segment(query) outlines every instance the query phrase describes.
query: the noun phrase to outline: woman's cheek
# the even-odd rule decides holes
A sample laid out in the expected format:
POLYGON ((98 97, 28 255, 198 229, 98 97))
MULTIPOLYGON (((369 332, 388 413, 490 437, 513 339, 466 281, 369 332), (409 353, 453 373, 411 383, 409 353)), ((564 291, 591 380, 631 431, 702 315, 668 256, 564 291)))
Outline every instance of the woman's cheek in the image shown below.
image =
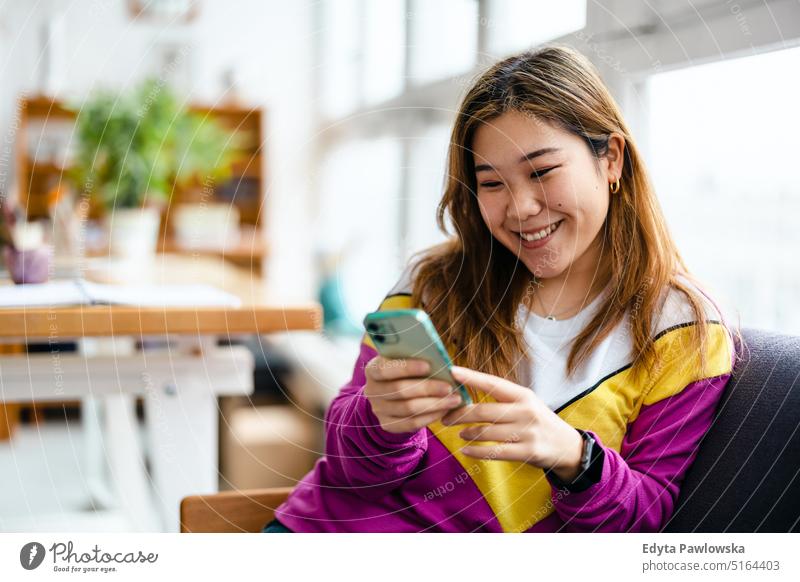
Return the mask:
POLYGON ((478 202, 479 209, 482 219, 489 229, 493 232, 495 227, 492 218, 491 206, 487 197, 479 194, 477 198, 478 202))
POLYGON ((504 217, 504 206, 490 196, 480 196, 479 194, 478 199, 480 211, 484 222, 487 226, 492 234, 498 237, 503 229, 504 217))

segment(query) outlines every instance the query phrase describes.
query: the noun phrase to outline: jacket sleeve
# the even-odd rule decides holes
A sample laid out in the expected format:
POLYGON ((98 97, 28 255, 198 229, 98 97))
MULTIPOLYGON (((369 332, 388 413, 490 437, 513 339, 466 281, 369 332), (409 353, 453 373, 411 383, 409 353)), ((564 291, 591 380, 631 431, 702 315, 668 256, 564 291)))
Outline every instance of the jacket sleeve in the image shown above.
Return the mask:
MULTIPOLYGON (((629 425, 618 452, 608 447, 603 447, 604 457, 599 481, 581 492, 570 492, 563 489, 554 489, 552 498, 555 510, 565 523, 567 531, 634 532, 648 532, 659 531, 671 516, 684 476, 696 456, 699 443, 711 424, 718 404, 730 376, 729 372, 715 377, 701 379, 688 385, 678 393, 655 403, 643 406, 635 421, 629 425)), ((602 446, 596 434, 589 431, 597 441, 602 446)))
POLYGON ((328 477, 334 485, 356 489, 363 498, 379 498, 399 486, 415 469, 427 449, 427 433, 425 427, 411 433, 390 433, 382 428, 363 391, 366 380, 364 370, 367 363, 378 354, 366 341, 362 341, 359 357, 356 362, 352 378, 340 391, 330 406, 325 417, 325 452, 329 473, 328 477))

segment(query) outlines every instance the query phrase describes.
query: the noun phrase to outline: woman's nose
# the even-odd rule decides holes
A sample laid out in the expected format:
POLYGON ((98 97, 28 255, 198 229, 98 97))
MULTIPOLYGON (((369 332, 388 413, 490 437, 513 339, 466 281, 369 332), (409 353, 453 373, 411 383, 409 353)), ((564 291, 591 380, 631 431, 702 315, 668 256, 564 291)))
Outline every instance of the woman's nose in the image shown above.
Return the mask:
POLYGON ((540 189, 530 186, 511 189, 507 209, 507 217, 512 220, 517 220, 523 223, 528 217, 538 215, 545 207, 543 193, 540 189))

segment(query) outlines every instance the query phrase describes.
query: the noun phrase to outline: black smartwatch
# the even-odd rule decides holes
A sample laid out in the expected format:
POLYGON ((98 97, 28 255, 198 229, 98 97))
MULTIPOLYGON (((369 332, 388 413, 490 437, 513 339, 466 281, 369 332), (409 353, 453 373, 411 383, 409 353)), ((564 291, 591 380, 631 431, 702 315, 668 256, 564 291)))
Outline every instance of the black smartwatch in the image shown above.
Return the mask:
POLYGON ((587 432, 580 429, 576 429, 583 439, 583 450, 580 468, 578 476, 573 480, 569 482, 563 481, 553 472, 549 469, 545 469, 545 475, 554 487, 572 492, 577 492, 584 491, 601 480, 605 454, 602 446, 587 432))

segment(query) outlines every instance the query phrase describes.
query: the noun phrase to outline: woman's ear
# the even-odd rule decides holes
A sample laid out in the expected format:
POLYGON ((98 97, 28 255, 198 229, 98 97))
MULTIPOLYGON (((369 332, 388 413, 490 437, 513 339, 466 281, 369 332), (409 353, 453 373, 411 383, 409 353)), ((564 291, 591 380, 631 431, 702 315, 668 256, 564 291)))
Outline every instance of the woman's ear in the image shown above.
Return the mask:
POLYGON ((607 177, 610 184, 622 176, 624 157, 625 140, 623 136, 616 132, 612 132, 609 136, 607 153, 605 157, 607 162, 607 177))

